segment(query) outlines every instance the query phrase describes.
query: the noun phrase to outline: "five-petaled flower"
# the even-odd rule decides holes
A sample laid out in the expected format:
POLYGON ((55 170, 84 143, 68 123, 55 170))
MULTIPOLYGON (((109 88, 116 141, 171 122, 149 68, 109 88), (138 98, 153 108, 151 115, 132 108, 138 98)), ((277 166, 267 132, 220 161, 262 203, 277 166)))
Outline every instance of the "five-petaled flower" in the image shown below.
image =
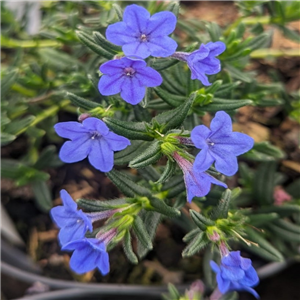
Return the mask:
POLYGON ((228 176, 234 175, 238 169, 238 165, 236 156, 243 154, 253 147, 254 141, 250 136, 239 132, 232 132, 232 124, 230 116, 223 111, 219 111, 212 120, 210 125, 210 129, 203 125, 196 126, 191 132, 191 138, 194 144, 197 148, 202 149, 196 157, 194 165, 194 170, 201 172, 207 170, 215 161, 215 168, 220 172, 228 176))
POLYGON ((133 105, 137 104, 145 97, 146 87, 152 87, 159 86, 162 82, 162 77, 157 71, 147 66, 146 62, 142 60, 123 57, 123 58, 106 62, 100 66, 100 70, 104 75, 100 79, 98 86, 100 93, 104 95, 113 95, 121 92, 121 97, 127 102, 133 105))
POLYGON ((110 268, 109 263, 109 257, 106 251, 106 247, 105 242, 94 238, 84 238, 84 239, 73 241, 63 246, 62 250, 74 251, 70 260, 70 266, 73 271, 79 274, 82 274, 90 271, 96 268, 98 268, 102 274, 102 275, 106 275, 109 271, 110 268))
POLYGON ((57 123, 54 127, 57 134, 62 137, 70 139, 70 141, 65 142, 60 150, 59 156, 62 161, 68 163, 78 162, 88 157, 90 163, 97 169, 103 172, 108 172, 113 168, 114 160, 114 151, 124 150, 131 143, 128 139, 122 136, 116 134, 109 130, 109 129, 102 120, 92 117, 85 119, 82 123, 76 122, 65 122, 57 123))
POLYGON ((173 157, 183 172, 184 180, 187 192, 187 199, 190 203, 194 197, 202 197, 208 194, 210 190, 212 183, 218 185, 225 187, 223 188, 227 188, 226 184, 216 179, 212 176, 204 172, 199 172, 193 168, 193 164, 189 161, 180 156, 177 152, 173 152, 173 157))
POLYGON ((206 75, 210 75, 217 74, 221 69, 221 64, 219 59, 214 58, 224 52, 227 46, 222 42, 218 41, 216 42, 210 42, 206 44, 201 44, 199 49, 191 53, 180 52, 176 52, 171 56, 177 59, 187 62, 188 65, 191 71, 191 79, 197 79, 201 81, 203 85, 207 86, 211 85, 206 75))
POLYGON ((150 17, 150 13, 143 7, 132 4, 125 8, 123 16, 123 21, 108 26, 106 32, 106 36, 109 41, 117 45, 122 46, 122 49, 126 56, 134 55, 143 58, 145 58, 151 55, 158 57, 167 57, 174 53, 177 47, 177 43, 171 38, 167 36, 175 30, 177 20, 175 15, 171 12, 165 11, 157 13, 150 17))
POLYGON ((256 286, 259 282, 259 279, 250 259, 241 257, 240 255, 240 251, 232 251, 222 258, 220 266, 219 266, 213 261, 210 262, 211 267, 216 274, 217 272, 217 281, 219 290, 224 294, 230 291, 247 291, 253 294, 257 299, 259 296, 255 290, 252 287, 256 286))
POLYGON ((66 190, 61 190, 60 195, 64 206, 59 206, 52 208, 50 212, 53 220, 57 225, 60 229, 58 237, 61 245, 64 245, 70 242, 75 240, 82 239, 85 235, 85 233, 89 230, 91 233, 93 229, 92 222, 88 216, 81 210, 77 210, 77 204, 73 201, 72 197, 68 194, 66 190))

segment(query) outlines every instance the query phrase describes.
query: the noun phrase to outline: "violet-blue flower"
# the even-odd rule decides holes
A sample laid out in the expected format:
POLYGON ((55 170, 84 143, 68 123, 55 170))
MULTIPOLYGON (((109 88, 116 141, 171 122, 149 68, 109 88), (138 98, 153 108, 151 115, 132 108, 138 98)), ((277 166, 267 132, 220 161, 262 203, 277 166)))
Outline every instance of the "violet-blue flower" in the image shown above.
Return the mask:
POLYGON ((191 71, 191 79, 197 79, 201 81, 203 85, 207 86, 211 85, 206 75, 210 75, 217 74, 221 69, 221 65, 220 60, 215 57, 219 55, 225 51, 226 46, 223 42, 217 41, 219 42, 210 42, 206 44, 201 44, 199 49, 191 53, 180 52, 176 52, 171 56, 177 59, 187 62, 188 65, 191 71))
POLYGON ((69 242, 83 238, 88 229, 91 233, 93 229, 92 222, 88 216, 81 210, 77 210, 77 204, 73 200, 66 190, 61 190, 60 195, 64 206, 57 206, 51 209, 50 213, 52 218, 57 225, 60 229, 58 237, 61 245, 64 245, 69 242))
POLYGON ((103 172, 108 172, 113 168, 114 160, 114 151, 122 150, 130 145, 130 141, 124 137, 116 134, 109 130, 109 129, 104 122, 94 117, 86 118, 82 123, 76 122, 65 122, 57 123, 54 127, 57 134, 64 138, 70 139, 70 141, 65 142, 60 150, 59 156, 62 161, 68 163, 78 162, 88 157, 89 162, 97 169, 103 172))
POLYGON ((218 185, 225 187, 223 188, 227 188, 226 184, 218 180, 212 176, 204 172, 199 172, 193 168, 193 164, 189 161, 180 156, 177 152, 173 152, 173 157, 183 172, 185 185, 187 192, 187 199, 189 203, 191 202, 194 197, 202 197, 208 194, 210 190, 212 183, 218 185))
POLYGON ((123 16, 123 21, 108 26, 106 33, 106 38, 111 42, 122 47, 122 49, 126 56, 134 55, 143 58, 150 56, 165 57, 169 56, 174 53, 177 47, 177 43, 171 38, 167 36, 175 30, 177 20, 175 15, 169 11, 165 11, 156 13, 150 17, 150 13, 144 8, 133 3, 125 8, 123 16))
POLYGON ((223 111, 219 111, 212 120, 210 125, 210 129, 203 125, 196 126, 191 132, 191 138, 194 144, 197 148, 202 149, 196 157, 194 165, 194 170, 201 172, 207 170, 215 161, 215 166, 216 170, 228 176, 234 175, 238 169, 238 165, 236 156, 243 154, 252 148, 254 144, 254 140, 248 135, 238 132, 232 132, 232 122, 230 116, 223 111))
POLYGON ((219 266, 213 261, 210 262, 211 267, 214 272, 217 273, 217 281, 219 290, 224 294, 230 291, 247 291, 254 295, 257 299, 259 296, 255 290, 252 287, 256 286, 259 282, 259 279, 250 259, 241 257, 240 255, 240 251, 232 251, 227 255, 222 258, 220 266, 219 266))
POLYGON ((159 86, 162 82, 162 77, 157 71, 147 66, 146 62, 142 60, 123 57, 123 58, 106 62, 100 66, 100 71, 104 74, 100 79, 98 86, 100 93, 104 95, 113 95, 121 92, 121 97, 127 102, 133 105, 137 104, 145 97, 146 87, 152 87, 159 86))
POLYGON ((106 251, 106 246, 104 242, 95 238, 84 238, 84 239, 73 241, 63 246, 62 250, 74 251, 71 257, 70 262, 70 266, 73 271, 79 274, 82 274, 90 271, 96 268, 98 268, 102 274, 102 275, 106 275, 109 271, 110 268, 109 263, 109 257, 106 251))

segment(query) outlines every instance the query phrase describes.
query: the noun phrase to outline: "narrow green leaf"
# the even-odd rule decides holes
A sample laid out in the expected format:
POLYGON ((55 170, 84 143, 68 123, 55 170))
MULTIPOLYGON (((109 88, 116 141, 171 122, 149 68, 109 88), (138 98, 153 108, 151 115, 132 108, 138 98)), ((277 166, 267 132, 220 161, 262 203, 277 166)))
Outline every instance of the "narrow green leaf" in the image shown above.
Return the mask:
POLYGON ((120 21, 122 21, 123 17, 123 11, 120 5, 116 3, 115 2, 112 6, 116 13, 119 20, 120 21))
POLYGON ((35 201, 39 209, 43 212, 48 213, 50 209, 51 209, 53 205, 52 202, 52 198, 48 187, 45 181, 36 181, 31 183, 31 186, 35 197, 35 201))
POLYGON ((101 33, 97 31, 98 32, 93 32, 93 38, 96 44, 97 44, 104 49, 114 55, 119 52, 122 52, 122 47, 116 45, 109 42, 101 33))
POLYGON ((89 100, 87 100, 72 93, 68 92, 67 93, 67 98, 76 106, 82 108, 86 110, 91 110, 97 107, 99 107, 99 104, 96 103, 89 100))
POLYGON ((198 235, 201 231, 200 232, 199 228, 196 228, 192 230, 183 237, 183 241, 187 243, 189 242, 197 236, 195 235, 198 235))
POLYGON ((1 146, 4 146, 10 143, 16 139, 16 136, 5 132, 1 132, 1 146))
POLYGON ((300 236, 299 232, 291 231, 291 227, 295 230, 295 226, 294 226, 290 226, 294 224, 288 224, 290 225, 285 224, 284 227, 282 223, 278 223, 280 224, 268 224, 267 227, 269 229, 277 236, 286 241, 291 242, 298 244, 300 243, 300 236), (289 227, 289 229, 286 228, 289 227))
POLYGON ((158 171, 152 166, 150 165, 146 167, 138 170, 138 171, 141 175, 144 178, 148 181, 153 181, 153 182, 157 181, 160 177, 160 173, 158 173, 158 171))
POLYGON ((157 95, 164 101, 168 104, 173 107, 177 107, 183 103, 185 100, 186 102, 186 98, 185 96, 181 96, 174 94, 172 94, 159 87, 154 88, 154 89, 157 95))
POLYGON ((151 143, 147 149, 146 149, 134 159, 130 162, 129 167, 134 168, 142 168, 146 166, 151 165, 155 163, 160 159, 162 155, 161 148, 161 142, 157 140, 156 140, 151 143))
POLYGON ((133 251, 131 241, 131 236, 128 230, 124 236, 123 245, 124 252, 126 256, 131 263, 136 264, 138 263, 138 259, 134 252, 133 251))
POLYGON ((107 201, 96 200, 90 199, 80 199, 76 200, 77 203, 79 207, 83 208, 85 211, 90 212, 98 212, 122 207, 126 205, 126 199, 122 198, 118 199, 115 199, 107 201))
POLYGON ((2 101, 4 100, 6 95, 10 88, 16 81, 18 74, 17 70, 13 70, 11 71, 6 73, 1 80, 1 97, 2 101))
POLYGON ((191 256, 195 254, 204 248, 209 242, 209 241, 205 232, 202 232, 200 233, 194 237, 194 238, 183 251, 182 254, 183 257, 187 257, 191 256))
POLYGON ((285 204, 281 206, 268 206, 259 208, 256 212, 259 213, 276 213, 282 217, 290 216, 291 215, 295 213, 300 213, 300 206, 298 205, 285 204))
POLYGON ((152 197, 150 198, 149 198, 151 206, 152 206, 154 210, 171 218, 176 217, 177 217, 180 215, 180 211, 168 205, 162 200, 152 197))
POLYGON ((279 218, 279 215, 276 213, 268 213, 264 214, 252 214, 248 215, 249 221, 250 224, 256 227, 258 227, 266 224, 275 220, 279 218))
POLYGON ((236 79, 249 83, 253 81, 253 79, 246 73, 242 71, 241 71, 229 64, 225 64, 225 68, 223 69, 226 69, 234 79, 236 79))
POLYGON ((144 224, 142 220, 139 216, 136 216, 134 221, 133 224, 133 230, 136 235, 138 239, 147 250, 151 250, 153 248, 152 244, 151 239, 144 224))
POLYGON ((215 224, 216 223, 212 220, 205 217, 200 213, 197 212, 193 210, 190 210, 190 214, 193 220, 198 227, 203 231, 205 231, 208 225, 209 226, 214 226, 215 224))
POLYGON ((250 41, 247 46, 249 48, 253 51, 261 48, 265 48, 269 47, 270 44, 272 39, 272 32, 266 32, 257 36, 250 41))
POLYGON ((111 180, 125 195, 129 197, 133 197, 137 195, 149 197, 152 196, 152 192, 144 187, 141 186, 130 180, 128 176, 127 177, 124 173, 114 170, 113 170, 105 174, 111 179, 111 180))
POLYGON ((161 71, 166 69, 172 66, 173 66, 179 62, 179 60, 167 58, 155 58, 152 60, 151 67, 158 71, 161 71))
POLYGON ((211 219, 214 220, 226 218, 228 217, 228 214, 229 206, 231 198, 231 194, 232 194, 230 189, 227 189, 223 192, 222 197, 219 202, 217 207, 214 208, 211 214, 211 219))
POLYGON ((199 109, 204 111, 211 112, 216 112, 222 110, 232 110, 245 106, 253 104, 253 101, 248 99, 240 99, 232 100, 226 99, 214 98, 212 102, 202 107, 199 107, 199 109))
POLYGON ((141 140, 152 141, 153 137, 149 136, 146 129, 146 124, 148 123, 142 122, 133 122, 123 121, 116 119, 105 117, 107 118, 103 118, 103 120, 110 129, 114 132, 130 139, 137 140, 141 140))
POLYGON ((163 172, 159 178, 156 182, 158 185, 158 183, 162 183, 166 181, 170 178, 172 177, 176 170, 177 164, 176 162, 169 159, 168 159, 167 163, 163 172))

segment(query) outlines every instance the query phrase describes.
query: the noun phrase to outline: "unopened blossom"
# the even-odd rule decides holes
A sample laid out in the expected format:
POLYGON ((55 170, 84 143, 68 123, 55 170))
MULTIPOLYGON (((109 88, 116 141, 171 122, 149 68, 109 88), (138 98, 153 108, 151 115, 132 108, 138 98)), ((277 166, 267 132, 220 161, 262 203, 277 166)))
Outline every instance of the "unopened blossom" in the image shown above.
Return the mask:
POLYGON ((51 209, 50 213, 52 218, 57 225, 60 229, 58 237, 61 245, 64 245, 69 242, 83 238, 88 230, 92 232, 93 228, 91 219, 80 209, 78 211, 77 205, 69 194, 66 190, 61 190, 60 195, 64 206, 57 206, 51 209))
POLYGON ((220 266, 213 261, 210 262, 211 267, 214 272, 217 273, 217 279, 218 287, 221 293, 224 294, 230 291, 247 291, 254 295, 257 299, 259 296, 255 290, 251 287, 255 287, 259 283, 259 279, 250 259, 241 257, 240 255, 240 251, 233 251, 222 257, 220 266))
POLYGON ((232 132, 232 122, 230 117, 225 111, 219 111, 212 120, 210 125, 210 129, 204 125, 196 126, 191 132, 191 138, 196 148, 202 149, 196 157, 194 165, 194 170, 201 172, 207 170, 214 162, 216 170, 228 176, 234 175, 238 169, 238 164, 236 156, 240 155, 250 150, 254 144, 254 140, 248 135, 238 132, 232 132))
POLYGON ((133 105, 135 105, 140 102, 144 98, 146 91, 146 87, 152 87, 159 86, 162 82, 162 77, 158 72, 150 67, 148 67, 145 61, 140 59, 132 59, 124 57, 123 58, 109 61, 100 66, 100 70, 104 75, 101 76, 98 86, 98 88, 101 94, 107 96, 120 93, 120 96, 127 102, 133 105))
POLYGON ((285 191, 281 186, 276 186, 273 193, 274 203, 274 205, 280 206, 284 204, 283 203, 287 201, 291 201, 292 200, 292 196, 285 191))
POLYGON ((207 173, 203 172, 199 172, 193 168, 193 164, 189 161, 180 156, 177 152, 174 152, 173 157, 183 172, 185 185, 187 192, 187 199, 189 203, 191 202, 194 197, 202 197, 208 194, 210 190, 212 183, 218 185, 222 186, 227 189, 227 185, 207 173))
POLYGON ((215 42, 210 42, 206 44, 201 44, 199 49, 190 53, 180 52, 176 52, 171 56, 180 60, 185 61, 188 65, 191 71, 191 79, 197 79, 201 81, 203 85, 207 86, 211 85, 206 75, 210 75, 217 74, 221 69, 221 65, 220 60, 215 57, 219 55, 225 51, 226 45, 222 42, 219 41, 215 42))
POLYGON ((88 157, 89 162, 97 169, 103 172, 108 172, 113 168, 114 162, 114 151, 119 151, 124 149, 130 145, 130 141, 124 137, 116 134, 109 130, 109 129, 103 121, 93 117, 89 117, 81 123, 77 122, 65 122, 57 123, 54 127, 57 134, 62 137, 71 140, 64 143, 60 150, 59 156, 62 161, 68 163, 78 162, 88 157))
POLYGON ((149 12, 144 8, 133 3, 125 8, 123 16, 123 21, 110 25, 108 27, 106 31, 106 38, 111 42, 122 47, 122 49, 126 56, 137 56, 143 58, 150 56, 165 57, 169 56, 174 53, 177 47, 177 43, 171 38, 169 36, 175 29, 177 20, 175 15, 168 11, 158 12, 151 16, 149 12))
POLYGON ((109 261, 109 257, 106 248, 105 242, 95 238, 84 238, 84 239, 73 241, 63 246, 62 250, 74 251, 71 257, 70 262, 70 267, 75 273, 82 274, 93 270, 97 267, 102 274, 102 275, 106 275, 110 271, 109 261))

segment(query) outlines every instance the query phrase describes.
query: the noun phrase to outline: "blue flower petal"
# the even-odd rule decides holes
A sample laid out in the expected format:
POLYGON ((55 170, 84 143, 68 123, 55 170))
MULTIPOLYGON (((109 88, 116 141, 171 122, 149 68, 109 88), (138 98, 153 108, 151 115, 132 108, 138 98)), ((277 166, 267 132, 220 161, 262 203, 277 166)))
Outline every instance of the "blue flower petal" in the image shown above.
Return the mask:
POLYGON ((124 59, 117 59, 105 62, 105 63, 101 65, 99 69, 100 69, 101 72, 107 75, 114 75, 117 73, 122 73, 125 67, 130 66, 131 66, 132 62, 131 60, 123 58, 124 59))
POLYGON ((210 126, 211 131, 213 132, 210 137, 211 139, 216 138, 227 136, 229 136, 232 132, 232 122, 230 117, 226 112, 222 111, 218 111, 215 116, 212 120, 210 126))
POLYGON ((142 86, 140 81, 137 78, 133 77, 132 78, 128 78, 124 81, 122 86, 121 97, 127 102, 133 105, 135 105, 142 101, 145 95, 146 90, 145 86, 142 86))
POLYGON ((69 121, 71 122, 61 122, 54 125, 54 128, 57 134, 61 137, 69 139, 75 139, 83 133, 87 133, 88 132, 79 122, 75 122, 69 121))
POLYGON ((160 36, 158 37, 151 37, 148 43, 147 44, 152 56, 161 57, 167 57, 173 54, 176 50, 178 45, 177 44, 173 39, 167 36, 160 36))
POLYGON ((220 268, 219 268, 218 264, 217 264, 213 261, 211 259, 210 264, 210 265, 212 269, 215 273, 219 273, 220 272, 220 268))
POLYGON ((82 220, 78 220, 80 222, 76 223, 77 219, 76 221, 75 219, 73 224, 69 222, 68 226, 64 227, 60 229, 58 237, 61 245, 64 245, 72 241, 84 238, 86 231, 87 233, 87 228, 83 222, 82 220))
POLYGON ((231 251, 230 253, 222 258, 222 264, 227 266, 234 267, 239 267, 241 264, 243 258, 240 255, 240 251, 231 251))
POLYGON ((196 172, 203 172, 207 170, 211 166, 215 159, 211 154, 208 148, 204 148, 198 154, 195 159, 194 166, 195 167, 193 167, 196 172))
POLYGON ((147 30, 147 35, 149 35, 152 37, 156 37, 164 35, 168 35, 172 33, 175 29, 177 21, 177 20, 176 16, 172 13, 167 11, 162 11, 164 12, 159 12, 154 14, 150 19, 148 23, 147 30))
POLYGON ((125 44, 134 42, 137 38, 136 37, 137 30, 133 30, 127 26, 125 22, 117 22, 117 23, 109 25, 106 30, 106 36, 107 40, 114 44, 121 46, 125 44))
MULTIPOLYGON (((259 279, 255 269, 251 266, 245 271, 245 276, 243 280, 243 283, 246 285, 251 286, 255 286, 259 283, 259 279)), ((251 260, 250 261, 251 263, 251 260)))
POLYGON ((126 138, 122 136, 116 134, 110 131, 105 137, 105 138, 107 141, 111 150, 115 151, 119 151, 124 149, 131 144, 129 140, 126 138))
POLYGON ((217 279, 218 287, 220 291, 220 292, 224 294, 228 292, 230 287, 230 281, 228 279, 224 279, 221 275, 221 273, 220 271, 217 275, 217 279))
POLYGON ((229 268, 224 267, 222 268, 221 269, 221 275, 223 279, 226 279, 230 281, 237 281, 241 280, 245 276, 245 272, 241 269, 238 267, 227 267, 229 268))
POLYGON ((163 80, 160 74, 155 70, 149 67, 145 67, 145 68, 138 69, 136 73, 136 77, 143 86, 151 87, 160 86, 163 80))
POLYGON ((114 162, 113 157, 113 152, 110 148, 108 142, 105 138, 106 137, 102 137, 99 139, 95 139, 92 144, 88 159, 91 165, 97 169, 103 172, 110 172, 113 167, 114 162))
POLYGON ((110 75, 102 75, 99 81, 98 86, 99 91, 102 95, 107 96, 114 95, 120 93, 123 83, 126 78, 123 73, 116 73, 118 74, 110 75))
POLYGON ((210 42, 206 44, 206 46, 210 51, 210 56, 217 56, 224 52, 226 50, 226 46, 223 42, 219 41, 215 42, 210 42))
POLYGON ((110 270, 109 257, 107 252, 103 252, 102 251, 101 256, 97 265, 97 267, 104 276, 109 273, 110 270))
POLYGON ((215 159, 215 168, 220 172, 227 176, 231 176, 235 174, 238 170, 238 164, 237 159, 235 155, 229 152, 225 151, 217 151, 219 152, 213 151, 212 150, 213 156, 215 159))
POLYGON ((147 24, 150 17, 150 13, 144 8, 140 6, 134 4, 127 6, 124 11, 123 20, 130 29, 134 31, 141 33, 139 34, 146 33, 147 24))
POLYGON ((77 209, 77 205, 68 192, 64 189, 63 188, 60 192, 60 196, 64 205, 64 207, 66 207, 72 210, 76 210, 77 209))
POLYGON ((65 142, 61 148, 59 154, 60 159, 64 162, 69 163, 77 162, 82 160, 86 158, 90 151, 91 141, 92 141, 89 135, 85 133, 78 137, 76 140, 70 141, 65 142))
POLYGON ((191 132, 191 138, 194 144, 197 148, 202 149, 207 148, 208 146, 206 141, 211 131, 204 125, 197 125, 191 132))
POLYGON ((104 135, 108 134, 109 130, 105 123, 97 118, 93 117, 88 117, 90 118, 85 119, 82 123, 84 127, 89 129, 91 133, 92 132, 97 131, 99 134, 104 135))
POLYGON ((122 49, 125 55, 128 56, 137 56, 142 58, 146 58, 151 54, 151 50, 149 48, 149 43, 147 42, 136 41, 134 42, 128 43, 123 45, 122 49))

